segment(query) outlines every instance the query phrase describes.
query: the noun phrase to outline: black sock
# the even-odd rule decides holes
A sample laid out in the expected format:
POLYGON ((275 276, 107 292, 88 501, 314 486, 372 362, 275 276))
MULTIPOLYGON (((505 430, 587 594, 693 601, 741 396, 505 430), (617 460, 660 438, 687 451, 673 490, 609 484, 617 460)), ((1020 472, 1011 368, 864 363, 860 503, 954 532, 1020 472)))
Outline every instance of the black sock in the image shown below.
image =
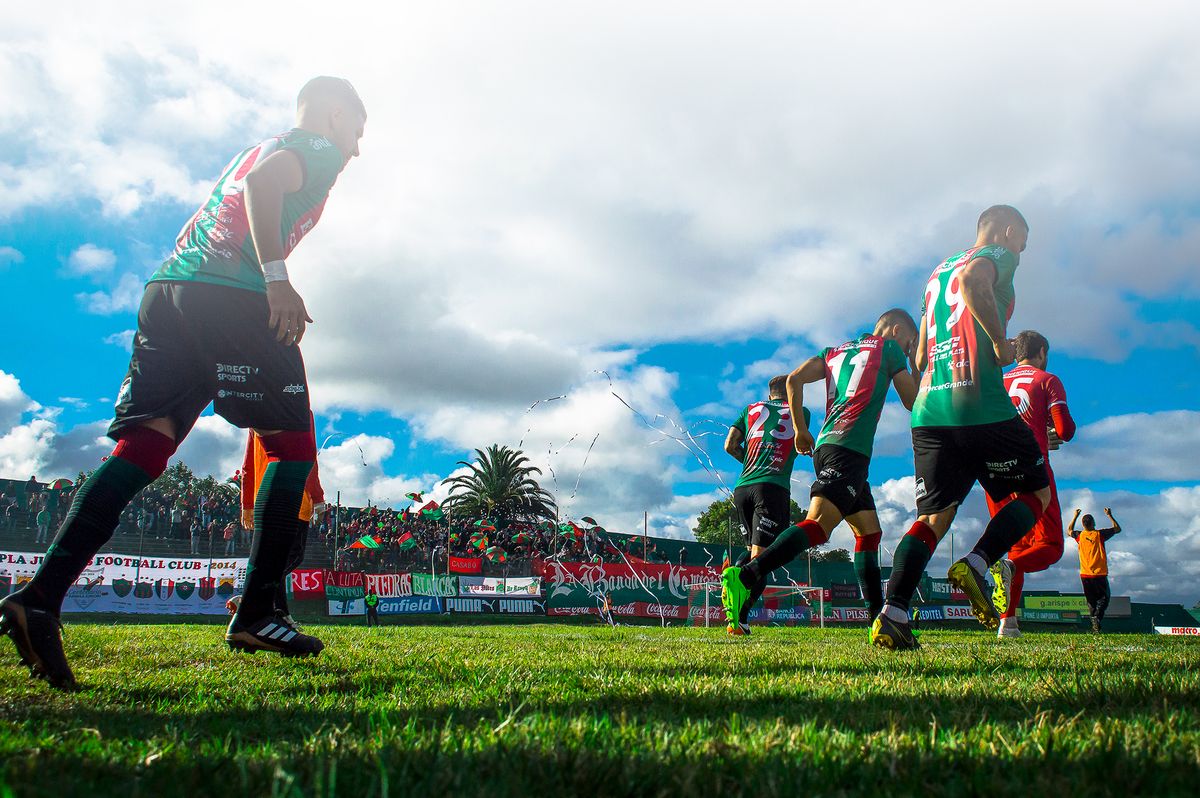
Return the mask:
POLYGON ((757 585, 764 582, 771 572, 791 562, 801 553, 812 547, 823 544, 828 538, 821 526, 814 521, 805 520, 784 530, 774 542, 742 569, 740 576, 743 586, 752 589, 757 585))
POLYGON ((254 532, 242 601, 237 614, 238 620, 247 625, 273 614, 278 589, 282 586, 295 538, 298 533, 298 516, 308 475, 313 465, 312 461, 285 461, 273 460, 268 462, 255 500, 254 519, 254 532))
POLYGON ((886 589, 886 604, 907 611, 920 580, 937 544, 937 539, 932 530, 927 524, 917 521, 901 540, 896 549, 892 570, 886 589))
POLYGON ((854 568, 862 596, 867 602, 871 618, 877 616, 882 609, 883 597, 878 552, 881 536, 878 532, 872 535, 856 537, 854 557, 854 568))
POLYGON ((79 488, 67 515, 35 576, 22 590, 21 599, 26 605, 58 614, 67 592, 103 545, 110 540, 119 522, 120 514, 138 492, 153 481, 152 477, 138 465, 118 456, 109 456, 79 488))
POLYGON ((288 577, 302 562, 304 557, 306 542, 309 526, 308 522, 298 520, 298 534, 293 540, 285 567, 284 576, 277 589, 274 607, 276 611, 286 615, 290 614, 287 599, 287 585, 288 577))
POLYGON ((1030 532, 1037 521, 1037 517, 1028 503, 1020 496, 1000 509, 988 524, 972 552, 983 558, 989 567, 1005 555, 1013 546, 1030 532))

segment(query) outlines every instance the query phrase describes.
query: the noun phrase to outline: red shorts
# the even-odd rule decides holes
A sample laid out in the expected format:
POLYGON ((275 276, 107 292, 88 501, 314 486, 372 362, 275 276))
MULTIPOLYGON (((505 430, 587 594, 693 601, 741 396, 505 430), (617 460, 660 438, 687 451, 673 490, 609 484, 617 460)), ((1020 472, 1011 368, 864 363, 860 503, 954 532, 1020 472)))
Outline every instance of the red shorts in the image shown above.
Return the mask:
MULTIPOLYGON (((1010 549, 1009 558, 1015 566, 1027 573, 1042 571, 1057 563, 1061 558, 1064 548, 1064 537, 1062 514, 1053 473, 1047 464, 1047 470, 1050 480, 1051 499, 1044 514, 1035 524, 1031 531, 1010 549)), ((1000 502, 995 502, 985 493, 990 513, 993 517, 1011 498, 1011 496, 1000 502)))

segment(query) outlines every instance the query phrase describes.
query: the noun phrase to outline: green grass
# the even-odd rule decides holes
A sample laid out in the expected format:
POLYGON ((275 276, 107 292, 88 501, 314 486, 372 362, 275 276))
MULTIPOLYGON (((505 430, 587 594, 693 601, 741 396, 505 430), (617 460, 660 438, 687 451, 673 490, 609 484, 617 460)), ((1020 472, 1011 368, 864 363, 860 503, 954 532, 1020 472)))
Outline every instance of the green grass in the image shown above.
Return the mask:
POLYGON ((1195 641, 1141 636, 1038 635, 1005 646, 983 633, 927 632, 923 652, 892 654, 867 647, 864 630, 762 630, 749 640, 728 640, 721 630, 557 626, 315 627, 329 648, 310 662, 231 654, 222 647, 220 627, 209 625, 97 625, 69 624, 66 645, 84 689, 75 695, 56 694, 18 668, 6 640, 0 672, 0 796, 317 795, 523 796, 542 795, 790 796, 878 793, 937 795, 1196 795, 1200 785, 1200 650, 1195 641))

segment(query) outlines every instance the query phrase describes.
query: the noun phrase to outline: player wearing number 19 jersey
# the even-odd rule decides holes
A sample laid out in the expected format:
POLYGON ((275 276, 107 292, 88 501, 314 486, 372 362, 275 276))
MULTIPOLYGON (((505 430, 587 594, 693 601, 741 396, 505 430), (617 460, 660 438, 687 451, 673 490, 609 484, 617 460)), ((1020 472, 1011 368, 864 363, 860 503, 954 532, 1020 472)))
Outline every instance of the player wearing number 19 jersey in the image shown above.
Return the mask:
MULTIPOLYGON (((1048 363, 1048 340, 1038 332, 1026 330, 1015 338, 1017 366, 1004 375, 1005 387, 1022 421, 1030 428, 1046 461, 1046 471, 1050 481, 1051 498, 1046 511, 1029 533, 1012 547, 1007 557, 993 565, 992 572, 996 585, 993 599, 1002 616, 998 637, 1020 637, 1015 610, 1020 602, 1025 574, 1043 571, 1058 562, 1065 550, 1061 510, 1049 458, 1049 430, 1053 430, 1059 440, 1066 442, 1073 438, 1076 427, 1068 409, 1065 390, 1059 378, 1045 370, 1048 363)), ((989 494, 987 500, 990 512, 994 517, 1009 500, 995 501, 989 494)))
POLYGON ((918 519, 898 545, 885 595, 885 606, 872 628, 872 642, 886 648, 913 648, 916 644, 909 627, 909 603, 935 548, 949 528, 958 508, 977 480, 993 498, 1016 497, 989 522, 970 554, 950 567, 949 581, 965 593, 977 618, 988 628, 998 628, 999 619, 984 581, 988 568, 1030 531, 1050 500, 1043 456, 1028 427, 1017 416, 1004 387, 1000 369, 1012 361, 1013 352, 1005 330, 1016 300, 1013 279, 1029 230, 1021 214, 1009 206, 993 206, 979 216, 976 245, 947 259, 933 271, 926 287, 917 358, 924 375, 912 415, 916 492, 918 519))
POLYGON ((816 479, 811 487, 811 502, 805 520, 783 531, 776 540, 744 567, 729 567, 722 575, 727 614, 740 612, 739 600, 765 584, 768 574, 794 560, 803 551, 827 542, 834 527, 846 518, 856 537, 855 564, 862 594, 875 615, 882 607, 878 554, 881 532, 867 476, 875 435, 890 383, 894 385, 906 408, 911 408, 916 392, 916 377, 907 370, 917 335, 917 326, 907 311, 896 309, 881 315, 873 331, 836 347, 827 348, 792 372, 787 381, 788 403, 794 415, 803 408, 803 385, 824 380, 827 388, 826 418, 816 442, 806 429, 796 429, 795 448, 800 454, 813 454, 816 479))

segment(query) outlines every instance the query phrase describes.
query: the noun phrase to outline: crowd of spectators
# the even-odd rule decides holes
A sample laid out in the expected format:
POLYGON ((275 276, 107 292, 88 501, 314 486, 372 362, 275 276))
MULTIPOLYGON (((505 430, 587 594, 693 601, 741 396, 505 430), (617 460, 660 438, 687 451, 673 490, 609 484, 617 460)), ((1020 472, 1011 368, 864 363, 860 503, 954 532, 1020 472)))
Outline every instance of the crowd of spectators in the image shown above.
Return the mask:
MULTIPOLYGON (((501 522, 368 506, 326 511, 312 525, 311 536, 341 568, 378 571, 446 570, 449 557, 482 559, 485 572, 496 574, 526 569, 533 560, 556 560, 568 562, 622 562, 626 557, 658 563, 669 561, 653 542, 630 536, 612 536, 595 524, 575 522, 501 522), (369 547, 354 544, 369 538, 369 547)), ((197 490, 161 488, 153 484, 142 491, 123 512, 113 539, 128 549, 136 541, 164 541, 173 549, 200 557, 247 556, 252 533, 241 525, 241 508, 236 490, 223 489, 207 494, 197 490)), ((70 506, 76 486, 72 484, 53 488, 32 478, 27 483, 7 483, 10 490, 0 491, 0 515, 9 533, 21 528, 31 530, 32 542, 41 545, 49 544, 70 506)))
POLYGON ((342 508, 336 541, 331 539, 333 527, 323 534, 329 546, 337 549, 339 568, 385 572, 413 570, 446 570, 449 557, 483 559, 487 573, 501 573, 525 570, 532 560, 554 560, 572 562, 619 563, 628 557, 658 563, 669 562, 653 542, 634 537, 610 535, 600 527, 584 523, 543 521, 538 523, 518 521, 507 523, 472 518, 462 519, 451 516, 432 518, 425 514, 374 507, 361 508, 342 508), (370 543, 355 545, 359 540, 370 543))

